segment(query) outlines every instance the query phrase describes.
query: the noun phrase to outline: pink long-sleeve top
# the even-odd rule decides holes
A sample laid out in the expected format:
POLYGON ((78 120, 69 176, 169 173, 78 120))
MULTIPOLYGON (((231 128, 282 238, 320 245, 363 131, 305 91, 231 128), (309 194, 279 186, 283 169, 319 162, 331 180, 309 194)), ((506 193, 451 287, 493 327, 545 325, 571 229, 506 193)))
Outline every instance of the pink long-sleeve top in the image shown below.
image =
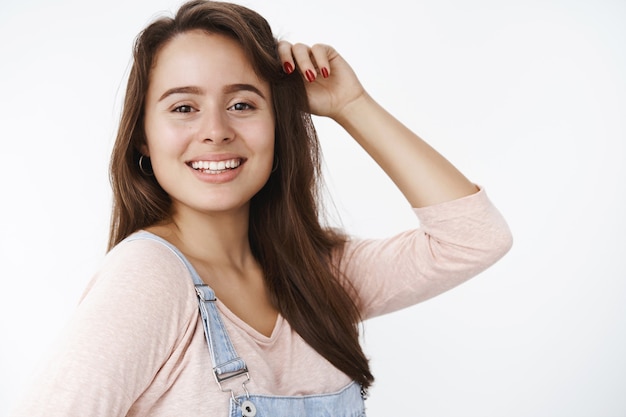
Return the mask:
MULTIPOLYGON (((103 264, 88 286, 67 328, 47 361, 47 366, 12 415, 33 417, 136 416, 171 417, 228 416, 229 394, 221 391, 215 382, 191 276, 183 263, 165 246, 152 240, 136 240, 121 243, 107 254, 103 264)), ((482 190, 476 194, 446 203, 414 210, 420 221, 421 227, 387 239, 349 241, 340 259, 340 268, 356 289, 364 319, 385 314, 417 303, 450 289, 486 269, 508 251, 512 241, 510 231, 501 215, 482 190)), ((251 379, 247 386, 251 394, 294 395, 335 392, 348 384, 350 379, 309 347, 280 315, 270 338, 260 334, 240 319, 218 300, 217 304, 235 348, 248 365, 251 379)))

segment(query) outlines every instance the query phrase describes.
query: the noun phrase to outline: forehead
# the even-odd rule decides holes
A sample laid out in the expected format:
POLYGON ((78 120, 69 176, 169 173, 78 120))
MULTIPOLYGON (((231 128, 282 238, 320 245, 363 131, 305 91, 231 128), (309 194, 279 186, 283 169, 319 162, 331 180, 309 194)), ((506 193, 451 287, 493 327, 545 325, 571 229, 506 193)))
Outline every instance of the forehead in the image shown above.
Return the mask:
POLYGON ((193 30, 177 35, 167 43, 157 52, 150 74, 150 83, 149 90, 155 88, 169 88, 173 86, 184 85, 217 86, 232 83, 252 83, 269 90, 268 83, 260 78, 254 70, 253 66, 239 43, 235 40, 222 34, 210 33, 200 30, 193 30))

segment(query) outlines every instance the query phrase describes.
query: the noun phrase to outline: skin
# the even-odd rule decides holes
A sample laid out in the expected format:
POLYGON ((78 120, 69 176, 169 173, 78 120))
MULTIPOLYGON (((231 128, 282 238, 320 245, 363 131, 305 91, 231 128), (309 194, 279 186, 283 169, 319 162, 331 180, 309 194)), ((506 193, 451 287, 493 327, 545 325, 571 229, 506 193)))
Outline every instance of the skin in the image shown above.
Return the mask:
POLYGON ((196 31, 191 31, 178 36, 166 44, 157 56, 146 99, 146 144, 142 152, 150 156, 155 176, 174 203, 171 220, 148 229, 177 246, 188 258, 204 281, 213 288, 219 298, 228 308, 262 334, 270 336, 278 314, 267 298, 261 269, 252 256, 247 236, 250 200, 265 184, 272 170, 274 147, 274 121, 269 84, 258 78, 238 44, 225 36, 196 31), (217 175, 200 172, 189 166, 192 161, 234 160, 244 161, 238 168, 217 175))
MULTIPOLYGON (((144 153, 150 156, 156 177, 175 202, 172 220, 148 229, 173 243, 188 257, 205 282, 214 289, 218 297, 229 309, 262 335, 271 336, 278 314, 268 300, 261 270, 251 254, 247 235, 250 198, 263 186, 271 171, 273 150, 273 121, 268 84, 257 77, 237 44, 224 36, 194 31, 179 35, 161 50, 152 73, 146 106, 146 125, 147 143, 144 153), (218 184, 202 182, 188 165, 189 159, 212 152, 240 156, 246 159, 237 176, 218 184), (245 99, 254 100, 255 109, 243 116, 236 110, 232 116, 233 103, 246 102, 242 94, 224 94, 225 86, 242 83, 254 86, 262 95, 246 91, 245 99), (163 94, 170 89, 190 85, 198 87, 203 93, 194 95, 176 94, 160 101, 163 94), (172 114, 172 107, 189 105, 198 110, 189 115, 172 114)), ((334 119, 362 146, 391 178, 415 208, 446 202, 475 193, 478 189, 440 154, 386 111, 368 94, 347 62, 331 46, 319 44, 310 46, 280 41, 279 54, 286 70, 295 69, 307 80, 307 93, 313 114, 334 119)))
POLYGON ((466 178, 448 161, 423 140, 396 119, 383 108, 366 92, 353 71, 343 58, 331 46, 318 44, 311 47, 301 44, 292 45, 284 41, 279 45, 280 59, 293 65, 297 62, 298 69, 306 77, 306 72, 310 71, 316 74, 315 81, 309 82, 307 90, 312 111, 315 115, 330 117, 340 124, 372 157, 395 183, 414 208, 423 207, 457 199, 477 192, 477 187, 466 178), (323 67, 329 77, 324 77, 323 67))

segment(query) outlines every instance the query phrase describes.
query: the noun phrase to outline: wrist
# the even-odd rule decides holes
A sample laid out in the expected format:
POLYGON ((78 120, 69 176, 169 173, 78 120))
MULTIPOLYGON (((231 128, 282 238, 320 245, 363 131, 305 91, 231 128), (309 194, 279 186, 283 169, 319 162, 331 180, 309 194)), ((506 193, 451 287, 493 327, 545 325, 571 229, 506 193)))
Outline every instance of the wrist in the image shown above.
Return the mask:
POLYGON ((365 91, 364 91, 355 98, 344 105, 333 117, 335 121, 345 128, 353 126, 360 121, 362 122, 364 116, 376 106, 376 103, 370 95, 365 91))

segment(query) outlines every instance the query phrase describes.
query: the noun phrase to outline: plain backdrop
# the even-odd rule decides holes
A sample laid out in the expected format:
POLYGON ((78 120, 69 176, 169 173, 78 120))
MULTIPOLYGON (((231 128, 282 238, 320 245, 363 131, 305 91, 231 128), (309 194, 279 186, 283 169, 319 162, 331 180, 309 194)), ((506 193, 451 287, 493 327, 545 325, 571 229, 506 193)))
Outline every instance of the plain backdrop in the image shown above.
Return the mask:
MULTIPOLYGON (((292 41, 331 43, 348 59, 372 96, 454 162, 470 179, 483 186, 511 225, 515 240, 513 250, 495 266, 452 291, 401 312, 366 322, 363 342, 378 380, 367 403, 370 416, 520 416, 605 417, 626 415, 626 135, 626 1, 583 1, 395 0, 379 1, 319 0, 313 2, 277 0, 241 0, 270 20, 276 35, 292 41)), ((85 286, 105 254, 110 204, 107 164, 119 117, 134 36, 157 15, 178 8, 175 0, 111 0, 107 2, 59 0, 0 1, 0 415, 4 415, 33 374, 35 366, 72 313, 85 286)), ((407 203, 383 173, 333 121, 315 119, 324 148, 326 177, 334 223, 359 236, 382 237, 419 225, 407 203)))

